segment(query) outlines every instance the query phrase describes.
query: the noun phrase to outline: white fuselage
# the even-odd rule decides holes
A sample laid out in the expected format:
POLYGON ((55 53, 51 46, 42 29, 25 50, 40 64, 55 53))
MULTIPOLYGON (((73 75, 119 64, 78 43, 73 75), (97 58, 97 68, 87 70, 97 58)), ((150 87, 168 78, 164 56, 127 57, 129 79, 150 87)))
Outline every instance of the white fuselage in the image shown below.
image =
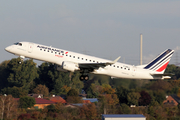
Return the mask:
MULTIPOLYGON (((32 43, 28 42, 20 42, 24 44, 21 46, 16 45, 12 45, 4 49, 9 52, 19 56, 23 56, 29 58, 31 58, 43 61, 54 63, 60 65, 65 61, 67 61, 75 63, 101 63, 112 62, 109 60, 103 59, 96 57, 91 56, 77 53, 52 47, 39 44, 32 43)), ((96 69, 91 73, 98 74, 102 74, 117 78, 139 79, 157 79, 159 78, 155 78, 149 73, 153 73, 153 71, 130 65, 117 62, 115 64, 111 65, 109 65, 103 68, 101 67, 97 69, 96 69)))

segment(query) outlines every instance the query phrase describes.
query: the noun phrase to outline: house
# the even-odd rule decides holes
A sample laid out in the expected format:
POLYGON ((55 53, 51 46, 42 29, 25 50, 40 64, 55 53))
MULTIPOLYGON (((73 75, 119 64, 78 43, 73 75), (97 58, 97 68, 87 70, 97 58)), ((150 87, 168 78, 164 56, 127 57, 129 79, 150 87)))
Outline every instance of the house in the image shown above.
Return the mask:
MULTIPOLYGON (((55 104, 55 102, 41 98, 35 98, 35 103, 34 108, 37 109, 43 109, 47 106, 53 104, 55 104)), ((14 98, 14 100, 18 101, 20 98, 14 98)))
POLYGON ((163 104, 175 105, 176 107, 180 102, 180 98, 176 95, 169 95, 171 96, 166 96, 166 100, 163 101, 163 104))
POLYGON ((43 109, 47 106, 53 104, 55 104, 55 102, 48 100, 40 98, 35 98, 36 104, 35 103, 34 108, 39 109, 43 109))
POLYGON ((53 95, 50 99, 50 101, 52 101, 56 103, 61 103, 66 104, 67 103, 63 98, 59 96, 55 96, 53 95))

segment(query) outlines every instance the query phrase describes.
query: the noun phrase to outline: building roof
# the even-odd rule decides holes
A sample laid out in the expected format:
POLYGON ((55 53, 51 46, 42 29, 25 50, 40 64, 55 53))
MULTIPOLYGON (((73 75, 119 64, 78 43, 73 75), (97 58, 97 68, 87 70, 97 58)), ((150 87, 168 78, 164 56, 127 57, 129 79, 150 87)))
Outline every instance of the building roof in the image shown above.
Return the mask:
POLYGON ((86 98, 82 100, 88 100, 93 103, 94 102, 98 102, 98 99, 96 98, 86 98))
POLYGON ((51 101, 58 103, 66 103, 66 102, 63 98, 59 96, 54 96, 56 97, 51 97, 50 100, 51 101))
POLYGON ((91 104, 91 101, 89 100, 83 100, 82 102, 86 104, 91 104))
MULTIPOLYGON (((35 98, 36 105, 37 104, 55 104, 55 102, 41 98, 35 98)), ((20 98, 14 98, 14 100, 18 101, 20 98)))
POLYGON ((107 118, 127 118, 131 117, 136 118, 145 118, 145 116, 141 114, 102 114, 102 117, 107 118))
POLYGON ((40 98, 35 98, 36 104, 55 104, 55 102, 48 100, 40 98))
POLYGON ((176 102, 180 103, 180 98, 176 95, 170 95, 175 101, 176 99, 176 102))

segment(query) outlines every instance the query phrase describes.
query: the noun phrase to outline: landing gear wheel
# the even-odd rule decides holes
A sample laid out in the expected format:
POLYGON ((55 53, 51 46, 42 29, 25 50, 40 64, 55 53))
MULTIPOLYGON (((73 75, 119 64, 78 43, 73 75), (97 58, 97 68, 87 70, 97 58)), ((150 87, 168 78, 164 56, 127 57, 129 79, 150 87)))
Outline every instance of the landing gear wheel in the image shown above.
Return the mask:
POLYGON ((86 81, 89 80, 89 76, 87 75, 81 75, 80 78, 81 81, 86 80, 86 81))
POLYGON ((89 80, 89 76, 87 75, 85 75, 84 78, 84 80, 87 80, 85 81, 89 80))

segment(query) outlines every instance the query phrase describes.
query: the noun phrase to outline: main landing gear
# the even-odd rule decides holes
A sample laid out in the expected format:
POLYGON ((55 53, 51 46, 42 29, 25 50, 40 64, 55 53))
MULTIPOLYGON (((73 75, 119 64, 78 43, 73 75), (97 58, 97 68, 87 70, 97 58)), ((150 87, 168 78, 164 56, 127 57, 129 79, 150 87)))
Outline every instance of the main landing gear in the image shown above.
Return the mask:
POLYGON ((85 81, 89 80, 89 76, 87 75, 81 75, 79 79, 82 81, 87 80, 85 81))

